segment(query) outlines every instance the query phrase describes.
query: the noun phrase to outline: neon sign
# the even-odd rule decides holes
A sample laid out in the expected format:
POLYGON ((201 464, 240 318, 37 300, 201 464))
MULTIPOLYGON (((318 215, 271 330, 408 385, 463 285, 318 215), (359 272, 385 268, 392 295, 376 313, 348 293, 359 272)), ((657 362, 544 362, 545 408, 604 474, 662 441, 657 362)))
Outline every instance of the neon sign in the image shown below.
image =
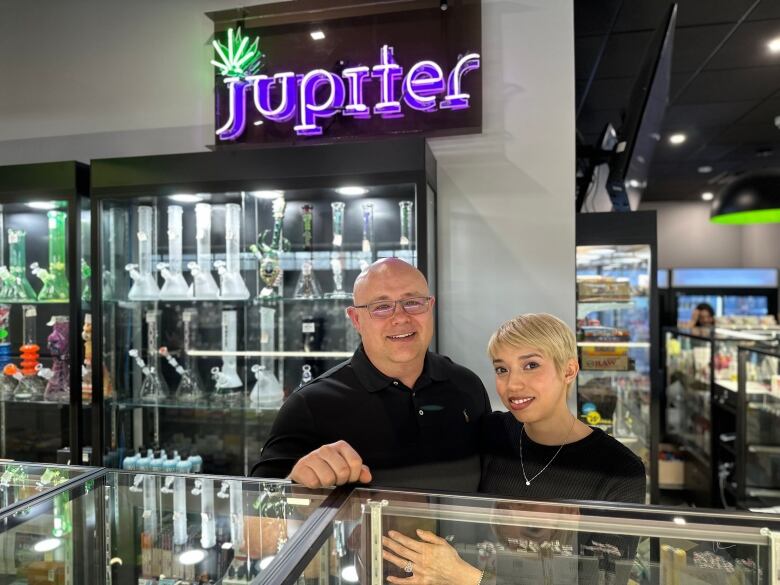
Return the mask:
POLYGON ((213 42, 222 61, 211 61, 219 69, 228 90, 228 120, 216 133, 222 141, 236 140, 243 134, 247 125, 248 94, 255 113, 262 117, 254 124, 261 124, 265 120, 280 123, 295 120, 294 131, 298 136, 320 136, 323 131, 320 121, 338 114, 359 119, 369 118, 373 115, 388 119, 404 117, 402 103, 414 110, 429 113, 441 110, 462 110, 470 107, 470 94, 463 91, 463 79, 466 74, 480 68, 480 54, 472 53, 462 56, 447 75, 435 61, 425 60, 414 63, 404 75, 404 68, 396 62, 393 47, 385 45, 381 48, 379 63, 373 67, 361 66, 345 68, 340 75, 323 69, 315 69, 303 74, 284 72, 268 75, 255 73, 262 55, 257 48, 257 40, 250 46, 246 38, 240 38, 240 29, 234 41, 232 31, 228 31, 228 47, 213 42), (378 83, 379 99, 371 108, 364 100, 364 86, 369 83, 378 83), (401 95, 395 94, 400 80, 401 95))

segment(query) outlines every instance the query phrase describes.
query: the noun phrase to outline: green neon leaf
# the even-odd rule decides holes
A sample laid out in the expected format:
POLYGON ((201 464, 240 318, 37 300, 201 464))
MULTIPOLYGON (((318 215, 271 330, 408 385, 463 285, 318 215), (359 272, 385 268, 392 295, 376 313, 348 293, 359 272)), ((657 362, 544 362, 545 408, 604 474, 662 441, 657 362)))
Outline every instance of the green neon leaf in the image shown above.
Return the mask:
POLYGON ((263 54, 259 49, 259 38, 255 38, 251 45, 248 37, 243 36, 239 27, 234 33, 233 29, 228 29, 227 40, 227 46, 214 39, 212 44, 220 60, 215 59, 210 61, 212 65, 218 68, 221 75, 232 78, 245 78, 253 73, 259 68, 263 54))
POLYGON ((711 218, 712 223, 728 225, 740 225, 766 223, 780 223, 780 207, 773 209, 765 209, 724 214, 718 215, 711 218))

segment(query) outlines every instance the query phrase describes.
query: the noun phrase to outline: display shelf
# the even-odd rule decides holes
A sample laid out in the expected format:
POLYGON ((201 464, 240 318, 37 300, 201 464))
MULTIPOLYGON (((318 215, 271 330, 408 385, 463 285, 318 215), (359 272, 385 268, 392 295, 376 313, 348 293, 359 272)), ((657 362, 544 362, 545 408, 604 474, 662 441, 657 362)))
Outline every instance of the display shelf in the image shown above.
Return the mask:
POLYGON ((634 302, 630 300, 628 301, 616 301, 608 302, 604 301, 600 302, 591 302, 585 301, 577 303, 577 319, 585 319, 589 314, 605 311, 617 311, 630 309, 634 308, 634 302))
MULTIPOLYGON (((772 395, 771 391, 768 385, 752 381, 746 383, 745 391, 749 394, 761 394, 772 395)), ((739 389, 739 382, 735 380, 717 379, 715 381, 715 386, 728 392, 734 393, 738 393, 739 389)))
POLYGON ((201 411, 208 411, 216 413, 223 412, 246 412, 250 413, 269 412, 278 412, 279 406, 274 407, 256 406, 249 404, 247 399, 238 400, 235 402, 221 402, 213 401, 209 402, 193 403, 177 401, 176 397, 172 397, 169 401, 147 402, 132 400, 116 400, 108 399, 106 402, 116 406, 119 410, 132 409, 167 409, 201 411))

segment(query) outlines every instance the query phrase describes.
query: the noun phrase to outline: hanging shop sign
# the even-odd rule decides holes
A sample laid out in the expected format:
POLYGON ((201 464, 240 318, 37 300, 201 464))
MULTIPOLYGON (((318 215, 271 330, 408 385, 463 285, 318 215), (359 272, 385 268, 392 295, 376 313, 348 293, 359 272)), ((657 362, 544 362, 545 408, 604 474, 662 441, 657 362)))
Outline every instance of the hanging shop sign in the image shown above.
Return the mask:
MULTIPOLYGON (((481 101, 473 97, 481 98, 480 54, 472 51, 460 52, 444 63, 433 58, 408 58, 389 43, 374 48, 374 61, 338 59, 336 67, 313 67, 301 70, 277 70, 272 73, 260 45, 260 38, 245 34, 239 29, 228 29, 224 42, 213 40, 214 56, 210 63, 216 68, 216 135, 219 143, 284 141, 316 137, 331 138, 426 131, 433 133, 440 127, 456 130, 461 123, 458 117, 472 108, 481 107, 481 101), (421 121, 421 116, 439 117, 431 123, 421 121)), ((464 125, 478 131, 473 113, 464 125)), ((481 128, 481 112, 476 117, 481 128)))

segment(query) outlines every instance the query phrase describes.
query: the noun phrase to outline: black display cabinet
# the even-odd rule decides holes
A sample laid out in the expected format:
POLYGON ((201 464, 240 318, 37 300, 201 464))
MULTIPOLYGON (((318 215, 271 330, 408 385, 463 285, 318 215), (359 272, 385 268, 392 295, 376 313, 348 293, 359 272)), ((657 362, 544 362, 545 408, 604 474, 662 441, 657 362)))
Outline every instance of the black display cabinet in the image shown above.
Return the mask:
POLYGON ((86 277, 89 273, 89 166, 76 162, 54 162, 0 167, 0 337, 0 457, 41 462, 71 461, 79 463, 85 418, 82 406, 82 393, 89 397, 89 384, 82 388, 82 368, 88 368, 82 337, 91 296, 86 277))
POLYGON ((349 357, 360 342, 346 316, 354 280, 362 268, 378 258, 397 256, 419 267, 435 291, 435 160, 422 137, 379 141, 102 160, 92 162, 92 200, 95 298, 95 351, 104 365, 93 370, 93 411, 93 440, 98 463, 119 467, 140 449, 152 466, 174 461, 216 474, 246 474, 258 458, 279 407, 291 391, 349 357))
POLYGON ((577 380, 577 414, 584 423, 601 428, 623 443, 643 460, 648 477, 647 496, 650 503, 658 502, 659 373, 656 216, 654 212, 577 214, 576 224, 577 332, 581 370, 577 380))

